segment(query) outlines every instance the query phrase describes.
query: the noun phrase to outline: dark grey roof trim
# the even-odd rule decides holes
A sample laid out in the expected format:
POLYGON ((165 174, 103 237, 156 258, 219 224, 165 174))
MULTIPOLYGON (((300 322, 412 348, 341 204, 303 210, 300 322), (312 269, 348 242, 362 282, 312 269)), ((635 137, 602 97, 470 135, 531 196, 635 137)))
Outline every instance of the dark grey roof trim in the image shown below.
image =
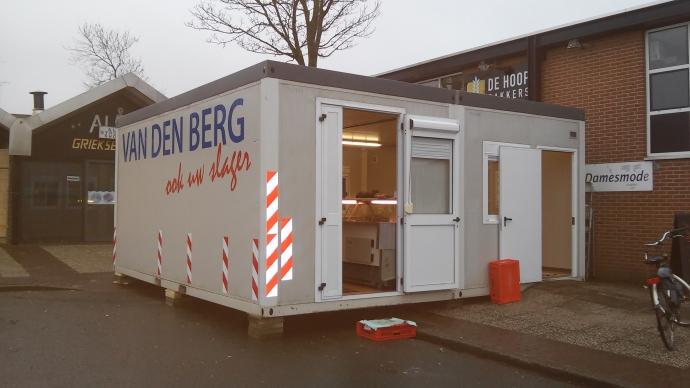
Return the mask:
POLYGON ((482 60, 499 59, 521 55, 526 56, 528 44, 526 38, 522 38, 517 40, 501 43, 473 51, 429 61, 378 75, 378 77, 409 82, 418 82, 432 79, 459 72, 463 68, 481 62, 482 60))
POLYGON ((136 111, 119 118, 116 123, 119 128, 223 93, 266 78, 274 78, 301 83, 345 89, 406 98, 452 104, 459 100, 459 104, 495 109, 580 120, 585 118, 582 110, 520 100, 512 100, 490 96, 483 96, 440 88, 423 86, 404 82, 289 64, 275 61, 265 61, 174 97, 136 111))
POLYGON ((648 29, 690 20, 690 0, 668 2, 613 15, 527 36, 496 44, 490 45, 429 61, 380 74, 377 77, 413 82, 417 82, 457 72, 463 67, 475 64, 483 60, 497 59, 521 55, 527 55, 527 39, 535 38, 537 47, 546 47, 562 43, 575 38, 581 38, 594 37, 602 34, 639 28, 648 29))
POLYGON ((546 46, 564 42, 571 39, 598 35, 615 31, 637 28, 641 27, 646 28, 652 28, 680 22, 686 20, 690 17, 690 1, 672 1, 670 2, 619 14, 547 32, 537 36, 539 46, 546 46))
POLYGON ((585 120, 585 113, 583 109, 539 102, 521 99, 513 99, 458 91, 460 97, 457 104, 465 106, 499 110, 520 113, 583 121, 585 120))

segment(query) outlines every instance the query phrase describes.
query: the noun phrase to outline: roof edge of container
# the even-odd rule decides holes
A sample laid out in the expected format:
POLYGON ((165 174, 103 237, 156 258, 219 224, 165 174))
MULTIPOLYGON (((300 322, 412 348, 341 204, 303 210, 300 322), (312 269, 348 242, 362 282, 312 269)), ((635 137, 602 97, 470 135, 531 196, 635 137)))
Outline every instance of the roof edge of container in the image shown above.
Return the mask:
POLYGON ((260 80, 264 78, 275 78, 288 81, 405 98, 449 104, 454 104, 576 120, 584 120, 584 110, 530 101, 482 95, 415 84, 406 82, 328 70, 267 60, 158 103, 154 104, 118 118, 116 125, 120 127, 144 120, 149 118, 223 93, 260 80))
POLYGON ((121 127, 144 120, 149 118, 196 102, 243 86, 257 81, 265 77, 269 61, 264 61, 203 85, 182 93, 178 95, 135 111, 120 117, 116 121, 116 126, 121 127))

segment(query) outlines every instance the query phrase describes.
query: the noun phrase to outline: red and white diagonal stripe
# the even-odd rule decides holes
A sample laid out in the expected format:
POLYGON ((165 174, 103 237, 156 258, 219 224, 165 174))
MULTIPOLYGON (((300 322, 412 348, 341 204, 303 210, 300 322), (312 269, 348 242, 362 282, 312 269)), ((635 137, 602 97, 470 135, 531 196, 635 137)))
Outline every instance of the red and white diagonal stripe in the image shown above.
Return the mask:
POLYGON ((228 236, 223 236, 222 255, 222 290, 225 295, 229 294, 228 293, 228 260, 229 240, 228 236))
POLYGON ((293 234, 292 218, 282 218, 280 224, 280 253, 280 264, 281 280, 292 280, 293 254, 292 256, 293 234))
POLYGON ((269 170, 266 176, 266 259, 265 276, 266 281, 265 288, 265 293, 266 297, 275 297, 278 293, 278 289, 277 284, 279 280, 279 254, 278 250, 279 246, 278 236, 279 230, 279 208, 278 204, 279 196, 279 181, 277 172, 269 170))
POLYGON ((268 171, 266 181, 266 233, 278 235, 278 221, 279 217, 278 206, 279 191, 278 182, 278 173, 275 171, 268 171))
POLYGON ((266 282, 265 293, 266 297, 274 297, 278 295, 279 268, 278 235, 276 234, 268 234, 266 242, 266 282))
POLYGON ((116 251, 117 242, 116 231, 116 227, 114 227, 113 236, 113 248, 112 255, 113 265, 115 265, 116 261, 116 256, 117 258, 116 251))
POLYGON ((259 253, 259 243, 258 239, 252 239, 252 277, 251 282, 252 296, 252 300, 257 301, 258 299, 258 279, 259 265, 258 261, 259 253))
POLYGON ((162 230, 158 230, 157 241, 157 276, 160 277, 162 272, 162 249, 163 243, 162 230))
POLYGON ((186 274, 187 272, 186 280, 187 284, 192 284, 192 235, 191 233, 187 233, 186 246, 186 274))

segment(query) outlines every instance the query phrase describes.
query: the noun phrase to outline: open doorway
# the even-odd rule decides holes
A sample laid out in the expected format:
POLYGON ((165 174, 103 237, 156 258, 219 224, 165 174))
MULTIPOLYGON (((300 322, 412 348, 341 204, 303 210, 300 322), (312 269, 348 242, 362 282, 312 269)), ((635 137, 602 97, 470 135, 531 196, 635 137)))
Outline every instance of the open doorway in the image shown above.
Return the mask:
POLYGON ((573 263, 572 256, 573 241, 572 234, 574 220, 573 207, 573 199, 572 166, 574 153, 570 152, 543 150, 542 155, 542 272, 544 280, 571 276, 573 263))
POLYGON ((342 295, 353 295, 396 291, 397 231, 398 182, 398 148, 397 129, 399 116, 395 114, 343 108, 342 160, 342 295))

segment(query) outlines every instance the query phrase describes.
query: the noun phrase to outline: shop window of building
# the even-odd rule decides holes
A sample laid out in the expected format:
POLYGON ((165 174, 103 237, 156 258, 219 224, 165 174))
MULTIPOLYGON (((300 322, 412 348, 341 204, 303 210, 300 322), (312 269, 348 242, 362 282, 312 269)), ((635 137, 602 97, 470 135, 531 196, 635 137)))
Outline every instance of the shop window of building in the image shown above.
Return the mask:
POLYGON ((440 78, 440 87, 444 88, 465 91, 465 81, 462 73, 457 73, 459 74, 454 74, 450 75, 440 78))
POLYGON ((59 183, 55 180, 49 179, 38 179, 33 181, 32 186, 32 205, 35 207, 48 208, 53 207, 57 207, 59 195, 59 183))
POLYGON ((647 49, 648 125, 648 154, 653 157, 690 157, 690 74, 688 24, 683 24, 650 31, 647 35, 647 49))
POLYGON ((431 79, 433 80, 429 80, 417 83, 420 84, 418 85, 433 87, 440 87, 440 80, 438 79, 431 79))

